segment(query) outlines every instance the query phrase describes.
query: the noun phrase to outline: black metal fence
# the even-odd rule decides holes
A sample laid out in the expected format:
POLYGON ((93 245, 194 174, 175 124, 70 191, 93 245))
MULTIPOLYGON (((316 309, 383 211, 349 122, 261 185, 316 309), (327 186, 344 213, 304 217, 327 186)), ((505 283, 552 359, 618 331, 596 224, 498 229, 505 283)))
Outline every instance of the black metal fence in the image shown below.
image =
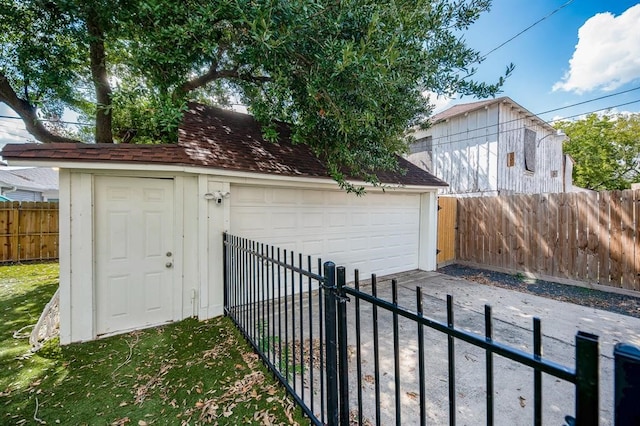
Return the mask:
POLYGON ((380 287, 374 274, 368 282, 361 281, 356 270, 353 288, 346 285, 345 269, 284 250, 225 234, 225 311, 234 321, 273 373, 282 383, 314 424, 344 425, 456 423, 461 406, 457 403, 462 396, 456 385, 462 385, 465 377, 458 378, 460 359, 485 358, 480 380, 473 379, 476 392, 484 393, 482 422, 492 425, 496 416, 495 401, 501 390, 496 384, 506 373, 505 361, 530 371, 531 383, 524 378, 524 387, 533 387, 532 422, 536 425, 543 424, 543 394, 547 386, 564 383, 574 395, 561 414, 569 425, 597 425, 599 421, 599 352, 597 336, 580 332, 575 336, 575 366, 568 367, 543 358, 540 319, 533 318, 532 353, 495 341, 491 308, 485 305, 483 334, 455 327, 452 296, 447 296, 446 319, 436 320, 425 316, 421 287, 415 289, 415 309, 409 309, 398 304, 398 282, 393 279, 390 286, 380 287), (434 386, 447 383, 440 399, 434 386), (464 344, 464 354, 456 353, 464 344))
POLYGON ((323 301, 321 295, 325 281, 321 268, 321 260, 317 259, 315 273, 311 257, 305 257, 286 250, 225 234, 224 238, 225 312, 235 323, 268 367, 301 407, 314 424, 321 425, 326 423, 327 402, 324 324, 323 301))

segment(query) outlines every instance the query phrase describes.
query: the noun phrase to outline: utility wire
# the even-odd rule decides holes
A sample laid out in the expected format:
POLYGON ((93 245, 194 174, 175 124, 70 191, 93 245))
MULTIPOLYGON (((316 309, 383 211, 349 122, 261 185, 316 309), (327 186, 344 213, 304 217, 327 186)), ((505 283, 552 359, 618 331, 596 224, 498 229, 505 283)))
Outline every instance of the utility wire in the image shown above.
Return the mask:
POLYGON ((483 55, 481 59, 483 60, 490 54, 494 52, 515 39, 535 26, 547 19, 553 15, 573 2, 575 0, 570 0, 565 3, 545 16, 524 29, 504 42, 499 45, 483 55))
POLYGON ((640 90, 640 86, 633 88, 619 92, 607 95, 576 103, 572 104, 568 106, 562 107, 557 108, 541 112, 535 115, 543 115, 551 112, 555 112, 561 110, 581 105, 603 99, 627 93, 638 90, 640 90))
MULTIPOLYGON (((500 125, 527 119, 530 117, 526 116, 521 118, 506 121, 502 123, 498 123, 468 131, 435 137, 432 138, 432 146, 441 146, 456 143, 474 140, 480 137, 494 136, 503 133, 518 131, 525 129, 527 126, 521 126, 503 131, 498 130, 490 133, 481 134, 476 137, 466 137, 458 139, 434 143, 435 140, 450 138, 451 136, 466 134, 493 127, 497 127, 500 125)), ((640 98, 636 100, 606 107, 582 113, 564 117, 558 120, 565 120, 610 109, 624 106, 640 102, 640 98)))
MULTIPOLYGON (((44 122, 58 123, 63 124, 67 124, 83 126, 94 126, 94 124, 90 123, 76 122, 66 121, 54 119, 37 119, 37 121, 44 122)), ((0 118, 5 119, 23 120, 21 119, 23 118, 13 116, 0 115, 0 118)))
MULTIPOLYGON (((604 99, 638 90, 640 90, 640 86, 627 90, 603 96, 565 106, 556 108, 542 112, 525 114, 525 116, 505 121, 501 124, 506 124, 520 120, 533 118, 535 117, 548 124, 551 125, 548 121, 544 120, 539 117, 541 115, 566 109, 581 105, 595 101, 604 99)), ((619 106, 628 105, 626 104, 609 107, 589 112, 579 114, 562 118, 558 120, 563 120, 590 113, 613 108, 619 106)), ((463 131, 450 134, 447 136, 454 136, 458 134, 464 134, 468 131, 463 131)), ((476 128, 475 130, 481 130, 494 126, 492 125, 485 126, 476 128)), ((634 103, 638 101, 633 101, 630 103, 634 103)))

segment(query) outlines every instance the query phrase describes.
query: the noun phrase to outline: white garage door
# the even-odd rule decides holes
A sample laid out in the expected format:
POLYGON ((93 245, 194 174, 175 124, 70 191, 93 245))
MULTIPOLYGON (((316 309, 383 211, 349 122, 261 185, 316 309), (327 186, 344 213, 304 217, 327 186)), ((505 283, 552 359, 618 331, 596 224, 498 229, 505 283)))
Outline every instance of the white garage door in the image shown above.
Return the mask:
POLYGON ((346 266, 351 278, 353 269, 359 269, 363 278, 372 273, 384 275, 418 268, 420 201, 420 194, 378 193, 367 193, 363 198, 340 191, 327 191, 300 189, 287 189, 241 186, 231 186, 231 233, 314 257, 321 257, 323 261, 331 260, 337 264, 346 266))
POLYGON ((112 333, 158 325, 172 320, 173 314, 173 181, 168 179, 126 178, 118 177, 96 177, 95 186, 96 290, 96 331, 98 335, 112 333))

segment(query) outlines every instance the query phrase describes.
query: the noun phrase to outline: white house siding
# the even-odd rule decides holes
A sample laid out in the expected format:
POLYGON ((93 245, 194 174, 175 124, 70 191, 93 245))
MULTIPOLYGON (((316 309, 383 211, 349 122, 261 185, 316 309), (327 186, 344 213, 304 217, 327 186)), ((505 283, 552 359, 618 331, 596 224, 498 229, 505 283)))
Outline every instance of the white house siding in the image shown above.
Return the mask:
POLYGON ((487 196, 514 193, 538 193, 563 192, 565 186, 563 168, 562 137, 556 136, 555 131, 528 112, 509 102, 497 102, 473 111, 451 117, 433 125, 428 129, 415 132, 414 137, 418 140, 431 135, 432 157, 425 152, 414 152, 406 156, 408 160, 432 173, 449 184, 449 188, 442 188, 439 193, 463 196, 487 196), (524 139, 525 127, 536 133, 536 145, 535 149, 536 165, 534 172, 525 170, 524 147, 524 139), (507 157, 509 153, 514 153, 515 164, 510 168, 507 164, 507 157))
MULTIPOLYGON (((416 132, 415 137, 419 139, 428 135, 432 135, 433 159, 433 170, 429 170, 439 178, 448 183, 450 187, 441 189, 440 193, 449 194, 489 195, 497 191, 498 121, 498 105, 494 105, 454 117, 447 121, 436 124, 425 131, 416 132)), ((408 159, 419 166, 424 167, 424 153, 409 154, 408 159)))
POLYGON ((14 201, 43 201, 42 193, 31 191, 18 189, 14 191, 5 191, 4 195, 14 201))
POLYGON ((563 173, 562 137, 555 136, 555 131, 548 126, 544 126, 538 119, 532 118, 529 113, 507 103, 500 103, 500 134, 498 158, 498 170, 497 189, 500 194, 517 193, 551 193, 564 192, 563 173), (525 128, 533 130, 536 134, 536 170, 532 172, 525 170, 524 151, 524 134, 525 128), (514 167, 507 167, 507 156, 509 152, 514 152, 515 162, 514 167))

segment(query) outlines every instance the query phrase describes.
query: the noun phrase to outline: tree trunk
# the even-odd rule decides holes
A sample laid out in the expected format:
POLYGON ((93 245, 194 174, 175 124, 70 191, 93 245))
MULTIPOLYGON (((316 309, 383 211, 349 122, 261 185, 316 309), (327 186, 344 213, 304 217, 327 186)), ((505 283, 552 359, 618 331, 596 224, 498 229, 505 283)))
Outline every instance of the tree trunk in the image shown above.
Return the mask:
POLYGON ((96 94, 97 105, 96 106, 96 128, 95 135, 96 143, 113 143, 112 126, 112 92, 108 78, 106 66, 106 56, 104 42, 104 33, 97 16, 97 12, 94 9, 88 8, 86 22, 90 39, 89 43, 90 51, 91 72, 96 94))

